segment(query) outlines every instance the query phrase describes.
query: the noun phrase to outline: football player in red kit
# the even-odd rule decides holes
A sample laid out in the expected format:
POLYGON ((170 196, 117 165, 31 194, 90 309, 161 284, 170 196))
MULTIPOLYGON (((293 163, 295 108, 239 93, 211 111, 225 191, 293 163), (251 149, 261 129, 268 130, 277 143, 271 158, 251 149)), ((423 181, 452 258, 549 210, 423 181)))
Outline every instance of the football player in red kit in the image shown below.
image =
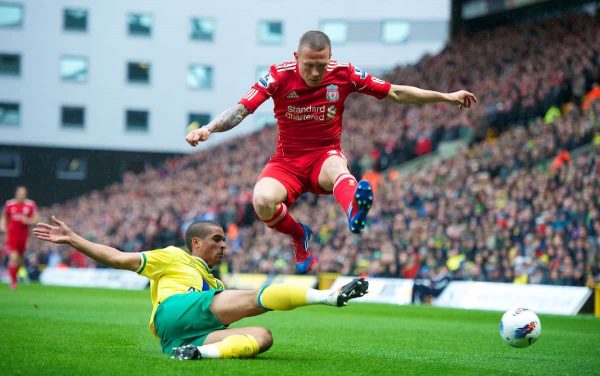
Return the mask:
POLYGON ((37 223, 39 219, 35 202, 31 200, 27 199, 27 188, 23 186, 18 186, 16 190, 14 199, 6 201, 0 220, 0 231, 6 232, 6 249, 9 255, 9 262, 8 266, 10 278, 10 286, 12 290, 16 289, 17 283, 17 273, 20 267, 23 263, 23 258, 26 248, 26 244, 29 233, 29 225, 37 223))
POLYGON ((396 103, 417 104, 445 102, 467 108, 477 101, 473 94, 463 90, 451 93, 442 93, 409 86, 395 85, 375 77, 349 63, 343 63, 331 60, 331 44, 327 35, 319 31, 308 31, 300 39, 298 51, 294 53, 295 60, 271 66, 269 73, 255 83, 237 105, 225 111, 208 124, 189 133, 185 138, 192 147, 208 139, 211 133, 226 131, 236 126, 269 98, 273 99, 275 116, 279 129, 276 151, 260 174, 253 193, 253 205, 258 216, 268 227, 290 236, 294 247, 294 262, 299 273, 305 273, 310 270, 314 260, 309 250, 309 243, 312 233, 309 227, 296 221, 287 210, 302 193, 332 194, 346 214, 350 231, 360 233, 365 227, 367 214, 373 202, 373 191, 367 180, 357 182, 350 172, 341 145, 342 117, 346 98, 354 91, 381 99, 386 98, 396 103))

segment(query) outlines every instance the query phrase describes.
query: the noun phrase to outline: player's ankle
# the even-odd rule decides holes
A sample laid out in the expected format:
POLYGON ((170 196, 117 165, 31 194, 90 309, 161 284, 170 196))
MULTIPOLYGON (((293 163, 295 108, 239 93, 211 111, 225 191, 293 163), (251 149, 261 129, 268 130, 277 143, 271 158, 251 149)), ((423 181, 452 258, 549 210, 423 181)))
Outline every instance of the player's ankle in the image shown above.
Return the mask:
POLYGON ((339 294, 339 290, 331 290, 333 289, 324 290, 308 289, 306 297, 308 304, 322 304, 336 306, 337 304, 337 298, 339 294))

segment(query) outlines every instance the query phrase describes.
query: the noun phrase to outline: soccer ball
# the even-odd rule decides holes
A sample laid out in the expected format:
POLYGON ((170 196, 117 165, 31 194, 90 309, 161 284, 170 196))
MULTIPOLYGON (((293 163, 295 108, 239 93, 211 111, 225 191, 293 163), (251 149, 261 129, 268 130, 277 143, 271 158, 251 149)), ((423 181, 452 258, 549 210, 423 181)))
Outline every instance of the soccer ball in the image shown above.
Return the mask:
POLYGON ((500 327, 499 329, 500 335, 505 342, 511 346, 519 348, 527 347, 533 344, 540 336, 542 327, 539 317, 532 311, 525 308, 513 308, 504 313, 500 322, 500 327))

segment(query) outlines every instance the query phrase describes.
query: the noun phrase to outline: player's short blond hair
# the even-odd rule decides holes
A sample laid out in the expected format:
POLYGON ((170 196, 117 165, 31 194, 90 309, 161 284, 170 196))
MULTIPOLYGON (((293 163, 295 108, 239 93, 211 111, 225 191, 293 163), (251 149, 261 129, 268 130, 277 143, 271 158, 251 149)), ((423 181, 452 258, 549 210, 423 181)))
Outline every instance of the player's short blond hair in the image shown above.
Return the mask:
POLYGON ((313 30, 311 30, 304 33, 300 39, 298 49, 298 53, 304 45, 315 51, 321 51, 328 48, 331 52, 331 43, 329 38, 324 32, 313 30))

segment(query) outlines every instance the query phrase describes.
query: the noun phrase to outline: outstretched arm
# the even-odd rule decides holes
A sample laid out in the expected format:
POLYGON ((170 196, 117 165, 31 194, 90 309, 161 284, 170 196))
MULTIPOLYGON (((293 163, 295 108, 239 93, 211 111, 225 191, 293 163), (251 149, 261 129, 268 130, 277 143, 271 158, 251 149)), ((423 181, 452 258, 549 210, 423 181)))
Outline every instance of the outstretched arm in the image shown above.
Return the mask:
POLYGON ((188 133, 186 140, 191 146, 195 146, 200 142, 207 140, 211 133, 218 132, 224 132, 229 130, 241 123, 244 118, 250 114, 250 112, 243 104, 237 104, 237 105, 226 110, 220 114, 212 121, 208 124, 203 126, 188 133))
POLYGON ((43 223, 38 223, 33 230, 33 234, 38 238, 42 240, 58 244, 67 244, 78 250, 87 256, 101 263, 115 268, 136 271, 140 265, 140 256, 136 253, 125 253, 108 246, 88 241, 69 228, 64 222, 59 220, 54 216, 52 216, 52 221, 55 225, 43 223))
POLYGON ((426 90, 411 86, 399 85, 392 84, 389 92, 386 98, 396 103, 409 104, 422 104, 438 102, 444 102, 457 105, 461 107, 469 108, 473 103, 477 103, 477 99, 475 95, 467 91, 463 90, 451 93, 443 93, 430 90, 426 90))

